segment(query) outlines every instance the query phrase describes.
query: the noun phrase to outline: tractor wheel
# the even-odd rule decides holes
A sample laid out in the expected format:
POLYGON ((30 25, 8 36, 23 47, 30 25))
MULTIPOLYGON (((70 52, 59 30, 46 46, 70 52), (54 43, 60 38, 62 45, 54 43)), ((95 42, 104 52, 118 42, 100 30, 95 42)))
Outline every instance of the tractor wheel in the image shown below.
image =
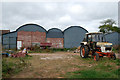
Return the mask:
POLYGON ((94 55, 93 56, 95 61, 98 61, 99 59, 99 54, 98 53, 94 53, 94 55))
POLYGON ((83 58, 87 58, 89 53, 89 50, 87 46, 81 46, 80 51, 80 56, 83 58))
POLYGON ((110 57, 114 60, 116 60, 116 56, 114 52, 113 55, 110 57))

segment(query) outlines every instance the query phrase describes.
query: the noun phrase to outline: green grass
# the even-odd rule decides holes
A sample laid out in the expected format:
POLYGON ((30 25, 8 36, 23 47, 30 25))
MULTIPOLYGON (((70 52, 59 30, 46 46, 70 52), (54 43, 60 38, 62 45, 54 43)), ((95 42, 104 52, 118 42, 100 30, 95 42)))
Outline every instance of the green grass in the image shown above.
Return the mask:
POLYGON ((3 58, 2 63, 2 76, 3 78, 10 77, 10 76, 20 72, 20 71, 24 70, 24 68, 28 67, 30 64, 28 60, 32 58, 29 56, 26 57, 20 58, 14 58, 10 57, 6 58, 3 58))
POLYGON ((83 62, 82 63, 90 65, 92 65, 92 67, 86 66, 77 65, 73 66, 80 69, 79 70, 71 72, 67 72, 64 76, 64 77, 69 78, 118 78, 118 74, 120 77, 120 68, 118 68, 116 67, 120 65, 120 59, 112 60, 107 59, 109 58, 103 58, 102 60, 98 61, 97 62, 91 59, 92 58, 88 58, 82 59, 84 58, 78 57, 77 56, 75 57, 79 59, 83 62))
POLYGON ((116 71, 111 72, 99 71, 92 69, 88 70, 85 70, 72 72, 68 72, 67 75, 69 78, 117 78, 118 76, 117 71, 115 72, 116 71), (72 75, 71 76, 71 74, 72 74, 72 75))

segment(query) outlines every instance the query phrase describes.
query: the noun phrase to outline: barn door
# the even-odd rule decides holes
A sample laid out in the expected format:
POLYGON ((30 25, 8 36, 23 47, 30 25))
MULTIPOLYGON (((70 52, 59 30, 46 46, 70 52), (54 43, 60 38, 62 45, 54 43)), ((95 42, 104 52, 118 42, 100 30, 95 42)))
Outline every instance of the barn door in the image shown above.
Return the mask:
POLYGON ((22 46, 22 41, 17 41, 17 49, 20 49, 22 46))

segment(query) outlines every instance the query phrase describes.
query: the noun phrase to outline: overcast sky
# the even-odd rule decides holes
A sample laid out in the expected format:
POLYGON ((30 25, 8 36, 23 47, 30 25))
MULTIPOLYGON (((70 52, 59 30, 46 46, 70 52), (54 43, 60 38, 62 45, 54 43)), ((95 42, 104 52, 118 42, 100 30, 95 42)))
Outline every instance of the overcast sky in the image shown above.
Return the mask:
POLYGON ((58 28, 62 30, 63 30, 71 26, 80 26, 86 29, 90 32, 94 32, 99 30, 98 28, 100 24, 100 22, 106 19, 114 19, 117 23, 118 21, 118 3, 116 2, 73 2, 75 3, 71 2, 5 2, 3 3, 2 4, 2 27, 0 27, 0 29, 9 29, 10 31, 14 31, 19 27, 24 24, 29 23, 34 23, 38 24, 43 27, 47 30, 51 28, 58 28))

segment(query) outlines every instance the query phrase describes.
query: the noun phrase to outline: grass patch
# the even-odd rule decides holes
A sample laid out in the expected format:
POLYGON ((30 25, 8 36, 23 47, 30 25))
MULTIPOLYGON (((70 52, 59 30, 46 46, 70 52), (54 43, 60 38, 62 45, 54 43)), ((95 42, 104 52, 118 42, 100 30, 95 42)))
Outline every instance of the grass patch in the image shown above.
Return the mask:
POLYGON ((84 59, 80 57, 75 57, 78 59, 82 60, 82 63, 78 65, 73 66, 79 69, 79 70, 71 72, 67 72, 65 76, 63 77, 70 78, 118 78, 118 75, 120 75, 120 69, 118 68, 117 70, 117 68, 120 64, 120 59, 112 60, 107 59, 109 58, 102 58, 102 60, 95 62, 97 61, 95 61, 91 58, 86 58, 84 59), (82 65, 85 63, 86 66, 82 65), (91 66, 92 67, 89 66, 90 64, 91 66), (83 66, 85 67, 82 67, 83 66))
POLYGON ((116 65, 120 66, 120 59, 116 59, 118 60, 115 60, 116 65))
POLYGON ((28 60, 28 59, 32 58, 29 56, 25 56, 27 57, 19 58, 10 58, 12 57, 7 58, 3 58, 2 63, 2 77, 5 78, 9 77, 14 74, 18 73, 23 70, 29 66, 30 66, 30 64, 28 60))
POLYGON ((72 78, 118 78, 118 76, 116 72, 108 72, 102 71, 98 71, 91 69, 89 70, 84 70, 80 71, 70 72, 67 73, 67 77, 72 78))

